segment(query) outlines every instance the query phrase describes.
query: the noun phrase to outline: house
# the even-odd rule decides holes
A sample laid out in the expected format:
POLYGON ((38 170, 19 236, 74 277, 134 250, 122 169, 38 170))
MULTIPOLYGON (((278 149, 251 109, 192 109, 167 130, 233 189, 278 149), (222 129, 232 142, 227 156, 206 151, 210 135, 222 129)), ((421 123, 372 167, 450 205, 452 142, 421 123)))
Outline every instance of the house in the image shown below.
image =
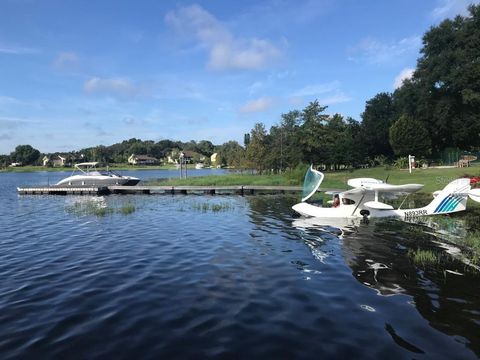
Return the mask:
POLYGON ((44 167, 49 165, 50 163, 50 159, 46 154, 42 159, 42 163, 44 167))
POLYGON ((210 156, 210 160, 212 165, 213 166, 217 165, 218 153, 214 153, 210 156))
POLYGON ((206 157, 196 152, 187 150, 180 150, 174 149, 167 157, 167 162, 171 164, 177 164, 179 163, 179 159, 182 158, 185 163, 200 162, 204 162, 205 158, 206 157))
POLYGON ((194 155, 195 154, 191 151, 182 151, 180 155, 180 157, 184 157, 183 158, 186 163, 190 163, 194 155))
POLYGON ((56 155, 51 158, 51 163, 53 167, 62 167, 66 166, 66 157, 60 156, 61 155, 56 155))
POLYGON ((132 154, 128 159, 128 163, 134 165, 151 165, 158 164, 159 160, 154 157, 153 157, 146 155, 138 155, 132 154))

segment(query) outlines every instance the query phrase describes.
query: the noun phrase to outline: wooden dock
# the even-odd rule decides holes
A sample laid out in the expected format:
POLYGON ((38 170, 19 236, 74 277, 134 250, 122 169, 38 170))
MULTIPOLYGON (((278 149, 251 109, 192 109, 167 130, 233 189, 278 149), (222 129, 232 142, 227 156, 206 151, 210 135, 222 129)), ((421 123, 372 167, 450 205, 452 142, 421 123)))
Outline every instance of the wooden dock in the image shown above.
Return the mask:
POLYGON ((294 186, 257 186, 235 185, 233 186, 109 186, 108 188, 111 193, 116 194, 163 194, 167 195, 188 194, 210 194, 208 195, 223 194, 250 195, 258 194, 279 193, 285 193, 302 191, 302 187, 294 186))
POLYGON ((110 193, 108 187, 82 186, 66 187, 68 186, 38 186, 36 187, 22 187, 17 188, 18 193, 22 195, 105 195, 110 193))
POLYGON ((87 186, 83 187, 79 186, 72 187, 64 186, 49 186, 27 187, 17 188, 19 194, 24 195, 97 195, 120 194, 148 194, 181 195, 193 194, 224 195, 243 195, 276 194, 293 193, 302 191, 302 187, 296 186, 275 186, 236 185, 232 186, 119 186, 97 187, 87 186))

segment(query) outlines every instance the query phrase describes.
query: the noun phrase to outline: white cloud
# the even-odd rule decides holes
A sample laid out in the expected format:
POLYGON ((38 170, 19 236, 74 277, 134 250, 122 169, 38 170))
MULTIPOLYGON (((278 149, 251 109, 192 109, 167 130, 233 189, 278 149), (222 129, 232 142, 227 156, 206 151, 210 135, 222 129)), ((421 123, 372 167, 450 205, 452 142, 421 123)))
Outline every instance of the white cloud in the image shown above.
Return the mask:
POLYGON ((77 64, 79 60, 78 56, 73 52, 60 52, 57 56, 54 61, 54 66, 58 68, 62 68, 77 64))
POLYGON ((210 13, 198 5, 192 5, 190 6, 180 7, 175 11, 168 12, 165 18, 165 22, 178 31, 187 34, 193 33, 201 46, 209 51, 208 69, 216 70, 239 69, 258 69, 266 67, 271 61, 275 60, 281 56, 281 51, 269 41, 255 38, 247 39, 236 37, 218 20, 210 13))
POLYGON ((5 44, 4 43, 0 43, 0 54, 14 55, 18 55, 29 54, 38 53, 37 49, 18 46, 5 44))
POLYGON ((364 61, 371 64, 382 64, 391 62, 399 57, 418 52, 422 44, 421 36, 411 36, 400 40, 387 43, 371 38, 366 38, 360 41, 358 45, 350 49, 350 52, 354 54, 349 59, 353 61, 364 61))
POLYGON ((393 85, 394 89, 396 89, 402 86, 404 81, 404 80, 411 79, 415 70, 416 69, 410 68, 404 68, 396 77, 393 85))
POLYGON ((341 91, 337 90, 334 94, 327 96, 323 98, 319 98, 318 101, 321 105, 330 105, 339 103, 343 103, 351 101, 351 97, 350 97, 341 91))
POLYGON ((437 6, 432 10, 431 15, 434 19, 443 20, 441 19, 450 18, 459 15, 466 16, 468 13, 468 6, 471 4, 476 4, 480 3, 480 0, 437 0, 437 6))
POLYGON ((333 81, 333 82, 317 84, 308 85, 294 92, 291 96, 294 97, 317 96, 321 94, 323 94, 331 92, 339 88, 340 84, 339 81, 333 81))
POLYGON ((294 92, 290 95, 288 99, 291 104, 296 105, 303 103, 304 98, 316 98, 321 105, 331 105, 331 104, 347 102, 351 100, 351 98, 341 90, 341 85, 339 81, 336 80, 328 83, 312 84, 308 85, 294 92))
POLYGON ((88 80, 84 83, 84 91, 87 93, 104 93, 120 97, 135 96, 141 93, 140 89, 132 84, 129 80, 122 78, 116 78, 104 79, 95 77, 88 80))
POLYGON ((25 125, 31 124, 33 122, 24 119, 8 117, 0 117, 0 128, 7 129, 13 129, 18 128, 25 125))
POLYGON ((265 111, 273 105, 273 102, 271 98, 264 97, 251 101, 250 101, 245 104, 238 109, 242 113, 249 113, 265 111))
POLYGON ((254 95, 256 93, 264 86, 262 82, 261 81, 257 81, 248 87, 248 90, 250 95, 254 95))
POLYGON ((13 97, 5 96, 1 96, 0 94, 0 105, 1 105, 20 104, 21 102, 17 99, 13 97))

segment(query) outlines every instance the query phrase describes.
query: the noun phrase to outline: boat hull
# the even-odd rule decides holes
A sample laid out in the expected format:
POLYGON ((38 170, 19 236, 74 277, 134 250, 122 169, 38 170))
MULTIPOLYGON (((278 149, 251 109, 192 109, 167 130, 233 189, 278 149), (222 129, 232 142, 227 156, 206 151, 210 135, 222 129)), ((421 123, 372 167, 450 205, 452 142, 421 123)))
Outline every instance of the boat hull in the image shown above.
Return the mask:
POLYGON ((117 185, 130 186, 134 186, 139 183, 140 179, 134 177, 118 176, 91 176, 75 175, 68 178, 62 180, 55 185, 72 186, 112 186, 117 185))

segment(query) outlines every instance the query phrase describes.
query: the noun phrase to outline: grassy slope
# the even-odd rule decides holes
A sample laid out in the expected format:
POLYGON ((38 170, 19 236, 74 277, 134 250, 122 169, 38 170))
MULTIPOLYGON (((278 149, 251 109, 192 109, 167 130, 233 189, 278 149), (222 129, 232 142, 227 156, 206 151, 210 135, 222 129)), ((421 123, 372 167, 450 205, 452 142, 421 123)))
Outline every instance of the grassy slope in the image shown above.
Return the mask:
POLYGON ((184 185, 207 186, 249 185, 299 185, 299 180, 289 179, 282 175, 261 175, 237 174, 231 173, 233 174, 192 177, 185 179, 176 179, 178 178, 148 181, 148 185, 184 185))
MULTIPOLYGON (((414 170, 411 175, 407 170, 396 170, 398 169, 387 170, 382 167, 350 171, 332 172, 326 172, 321 188, 326 188, 347 189, 347 179, 358 177, 371 177, 384 180, 388 177, 388 183, 394 184, 417 183, 424 184, 423 192, 431 192, 441 189, 451 181, 467 174, 476 176, 480 176, 480 166, 466 168, 430 169, 422 169, 414 170)), ((229 174, 219 176, 193 177, 186 179, 174 179, 149 182, 149 184, 174 185, 204 185, 209 186, 216 185, 220 186, 233 185, 302 185, 302 179, 287 175, 266 175, 229 174)))

